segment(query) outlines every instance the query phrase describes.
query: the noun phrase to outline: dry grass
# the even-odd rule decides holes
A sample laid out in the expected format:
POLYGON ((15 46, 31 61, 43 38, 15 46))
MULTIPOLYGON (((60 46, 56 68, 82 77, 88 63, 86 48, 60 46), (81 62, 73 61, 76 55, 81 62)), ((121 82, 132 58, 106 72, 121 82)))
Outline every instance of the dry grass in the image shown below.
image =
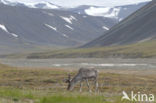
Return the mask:
POLYGON ((16 103, 121 103, 120 99, 122 91, 124 90, 128 92, 132 91, 132 90, 137 92, 140 91, 144 93, 152 93, 156 94, 156 86, 155 88, 156 82, 156 70, 114 70, 109 69, 99 70, 100 71, 99 80, 98 80, 100 85, 99 86, 100 91, 99 95, 94 93, 90 94, 88 92, 87 85, 86 87, 85 83, 83 88, 84 92, 82 93, 78 93, 79 85, 77 85, 74 91, 70 92, 66 91, 67 84, 63 82, 66 77, 67 79, 67 75, 71 72, 72 76, 78 71, 76 70, 72 70, 72 71, 67 69, 65 70, 61 68, 37 68, 13 68, 8 66, 2 65, 0 65, 0 100, 6 101, 3 103, 10 103, 10 101, 14 101, 16 103))
POLYGON ((139 43, 129 45, 117 46, 101 47, 85 48, 67 49, 59 50, 48 52, 37 53, 33 53, 27 56, 27 58, 82 58, 93 58, 114 57, 131 58, 152 58, 156 57, 156 47, 155 49, 156 42, 155 40, 151 41, 139 43))

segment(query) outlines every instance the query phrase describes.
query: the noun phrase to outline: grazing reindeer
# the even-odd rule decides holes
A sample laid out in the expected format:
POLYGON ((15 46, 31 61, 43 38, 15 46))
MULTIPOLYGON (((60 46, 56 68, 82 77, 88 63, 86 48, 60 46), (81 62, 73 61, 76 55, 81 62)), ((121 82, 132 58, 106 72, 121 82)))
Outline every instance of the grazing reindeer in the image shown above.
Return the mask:
POLYGON ((68 86, 67 90, 71 90, 69 91, 73 90, 74 86, 79 82, 80 82, 80 93, 82 90, 82 82, 85 80, 87 84, 89 91, 90 92, 92 92, 90 88, 89 82, 88 81, 89 79, 93 79, 95 84, 96 92, 98 89, 98 84, 97 80, 98 74, 97 70, 96 70, 92 68, 91 69, 87 68, 80 68, 79 71, 76 76, 72 79, 71 78, 70 74, 68 77, 68 81, 67 79, 66 83, 69 83, 68 86))

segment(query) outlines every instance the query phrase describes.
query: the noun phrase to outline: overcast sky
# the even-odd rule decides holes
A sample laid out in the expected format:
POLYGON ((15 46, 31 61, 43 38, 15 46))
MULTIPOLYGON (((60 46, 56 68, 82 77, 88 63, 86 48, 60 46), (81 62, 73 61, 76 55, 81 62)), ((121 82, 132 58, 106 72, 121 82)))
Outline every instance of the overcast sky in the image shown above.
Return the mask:
POLYGON ((51 0, 53 3, 58 4, 62 6, 67 6, 65 7, 71 6, 86 5, 91 5, 106 6, 115 6, 128 4, 132 4, 141 2, 146 1, 151 1, 149 0, 51 0))
POLYGON ((90 5, 105 6, 115 6, 129 4, 133 4, 146 1, 152 1, 150 0, 9 0, 7 1, 12 1, 27 2, 35 2, 46 1, 51 2, 58 5, 66 7, 73 7, 81 5, 90 5))

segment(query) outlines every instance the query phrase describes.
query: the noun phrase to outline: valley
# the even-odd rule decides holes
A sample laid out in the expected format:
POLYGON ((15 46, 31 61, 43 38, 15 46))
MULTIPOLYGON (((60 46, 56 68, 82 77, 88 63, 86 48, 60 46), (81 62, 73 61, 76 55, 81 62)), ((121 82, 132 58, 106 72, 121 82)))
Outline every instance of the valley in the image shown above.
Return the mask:
MULTIPOLYGON (((127 5, 116 5, 120 3, 124 4, 123 0, 118 0, 115 6, 107 7, 99 5, 90 5, 86 4, 71 8, 70 7, 66 8, 48 1, 41 0, 39 3, 31 0, 31 3, 27 1, 9 0, 0 0, 0 103, 138 103, 138 100, 134 101, 127 97, 133 93, 139 96, 143 94, 148 94, 156 95, 156 45, 156 0, 149 2, 144 2, 132 4, 129 0, 127 5), (75 80, 70 78, 70 76, 73 78, 81 67, 83 67, 77 79, 79 80, 75 86, 73 91, 67 91, 67 85, 74 85, 70 83, 75 80), (99 91, 94 93, 94 82, 87 78, 92 78, 97 78, 99 85, 99 91), (81 85, 78 84, 82 81, 86 80, 87 84, 81 85), (91 85, 92 92, 88 92, 89 84, 91 85), (97 70, 90 70, 85 68, 93 68, 97 70), (78 91, 82 85, 82 92, 78 91)), ((147 103, 148 101, 141 100, 144 102, 142 103, 147 103)), ((156 103, 154 101, 150 103, 156 103)))
MULTIPOLYGON (((31 53, 24 56, 25 58, 34 59, 38 59, 55 58, 88 58, 155 58, 156 56, 156 50, 155 46, 156 42, 154 39, 153 41, 143 42, 134 44, 119 46, 100 47, 84 48, 68 49, 64 49, 51 51, 36 53, 31 53)), ((6 57, 15 58, 19 55, 15 54, 11 54, 13 55, 7 55, 3 57, 6 57)), ((23 57, 22 54, 21 57, 23 57)))

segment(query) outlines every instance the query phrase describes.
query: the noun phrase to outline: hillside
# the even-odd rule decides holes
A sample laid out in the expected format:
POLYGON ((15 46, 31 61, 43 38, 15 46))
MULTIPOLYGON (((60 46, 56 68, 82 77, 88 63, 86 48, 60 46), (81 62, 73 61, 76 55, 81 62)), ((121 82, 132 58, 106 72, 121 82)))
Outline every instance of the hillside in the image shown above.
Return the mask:
POLYGON ((19 6, 10 6, 0 3, 0 54, 13 51, 11 52, 17 51, 21 52, 21 50, 26 51, 25 47, 26 49, 32 49, 36 47, 36 46, 41 47, 45 47, 49 46, 54 47, 69 47, 81 45, 88 42, 101 35, 111 27, 115 24, 117 23, 117 21, 112 19, 99 17, 93 17, 86 15, 81 15, 74 13, 66 11, 56 10, 38 9, 30 8, 19 6))
POLYGON ((27 58, 31 59, 34 58, 39 58, 43 59, 48 58, 106 58, 110 57, 119 58, 152 58, 156 57, 156 51, 155 44, 156 46, 156 41, 154 40, 155 41, 151 41, 140 43, 130 45, 122 46, 112 46, 108 47, 94 48, 85 48, 73 49, 59 50, 50 52, 38 53, 34 53, 27 56, 27 58))
POLYGON ((142 8, 137 11, 121 22, 113 27, 106 33, 98 38, 90 42, 83 46, 84 47, 89 47, 104 46, 121 45, 131 44, 134 43, 146 41, 156 39, 156 6, 156 2, 155 0, 146 5, 142 8))

